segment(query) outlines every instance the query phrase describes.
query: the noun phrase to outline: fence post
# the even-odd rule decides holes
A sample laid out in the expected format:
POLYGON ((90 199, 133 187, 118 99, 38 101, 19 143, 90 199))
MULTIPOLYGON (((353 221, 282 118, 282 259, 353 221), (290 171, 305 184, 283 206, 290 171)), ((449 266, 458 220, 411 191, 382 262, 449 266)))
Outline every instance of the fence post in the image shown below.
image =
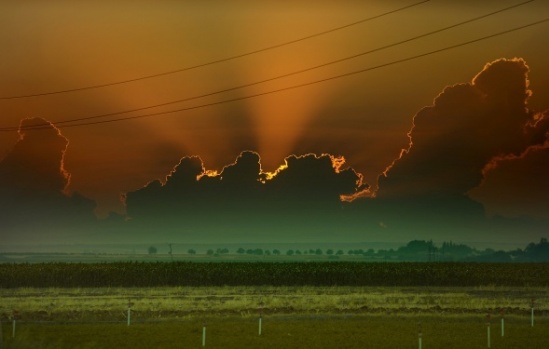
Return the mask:
POLYGON ((531 307, 531 327, 534 327, 534 306, 535 300, 536 299, 532 298, 531 307))
POLYGON ((19 315, 19 312, 17 310, 13 310, 12 313, 12 338, 15 338, 16 330, 16 321, 19 315))
POLYGON ((421 349, 422 349, 422 324, 420 321, 418 324, 418 348, 421 349))
POLYGON ((206 328, 205 323, 203 327, 202 338, 202 347, 205 347, 206 343, 206 328))
POLYGON ((490 314, 489 314, 486 316, 487 320, 487 348, 491 348, 490 324, 490 314))
POLYGON ((504 337, 504 315, 505 311, 503 308, 500 310, 501 316, 501 336, 504 337))
POLYGON ((130 326, 131 322, 131 308, 133 304, 131 301, 128 301, 127 319, 127 326, 130 326))
POLYGON ((261 300, 260 299, 259 314, 259 328, 258 333, 260 337, 262 333, 262 313, 264 305, 263 301, 261 300))

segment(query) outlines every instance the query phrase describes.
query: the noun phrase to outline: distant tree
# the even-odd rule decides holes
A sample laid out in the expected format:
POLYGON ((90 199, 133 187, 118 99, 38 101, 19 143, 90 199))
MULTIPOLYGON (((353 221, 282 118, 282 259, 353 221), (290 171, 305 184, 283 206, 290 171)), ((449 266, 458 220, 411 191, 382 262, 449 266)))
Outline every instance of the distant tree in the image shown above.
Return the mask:
POLYGON ((277 249, 273 249, 272 253, 274 254, 272 255, 277 255, 277 256, 281 254, 279 250, 277 249))
MULTIPOLYGON (((470 247, 466 245, 462 244, 456 244, 450 241, 451 242, 443 242, 440 250, 441 258, 445 260, 457 259, 461 259, 472 256, 475 251, 470 247)), ((487 254, 491 255, 496 252, 492 249, 489 251, 487 251, 487 254)))
POLYGON ((264 253, 265 255, 270 256, 271 255, 271 251, 269 250, 265 250, 264 253))
POLYGON ((531 261, 540 262, 544 262, 549 261, 549 243, 547 238, 542 238, 538 244, 530 243, 525 249, 525 254, 527 259, 531 261))
POLYGON ((350 250, 346 253, 348 253, 348 255, 353 255, 354 254, 354 250, 350 250))
POLYGON ((246 252, 246 254, 250 254, 250 255, 254 254, 254 250, 252 249, 247 249, 246 252))
POLYGON ((242 254, 246 253, 246 250, 245 249, 241 247, 242 248, 238 248, 237 252, 238 254, 242 254))
POLYGON ((254 253, 257 255, 263 255, 263 251, 264 253, 263 249, 259 248, 258 248, 254 250, 254 253))
POLYGON ((341 249, 337 251, 336 254, 336 255, 340 256, 344 254, 343 249, 342 251, 341 249))
POLYGON ((327 249, 326 252, 327 255, 332 255, 334 254, 334 250, 332 249, 327 249))
POLYGON ((189 253, 187 254, 194 255, 196 254, 196 250, 195 250, 191 248, 191 250, 190 248, 187 252, 189 253))
POLYGON ((214 253, 215 253, 213 249, 208 249, 206 253, 208 256, 214 255, 214 253))
POLYGON ((486 248, 482 253, 482 254, 491 255, 495 253, 495 250, 492 248, 486 248))
POLYGON ((313 249, 309 249, 309 254, 314 254, 317 252, 313 249))
POLYGON ((492 256, 490 260, 493 262, 512 262, 512 258, 509 253, 502 250, 498 250, 500 251, 495 252, 493 256, 492 256))
POLYGON ((168 243, 169 249, 168 254, 170 255, 172 262, 173 260, 173 256, 172 243, 168 243))
POLYGON ((285 253, 289 256, 295 255, 294 254, 294 250, 291 249, 289 250, 285 253))
POLYGON ((154 246, 150 246, 148 249, 148 254, 153 255, 157 253, 157 248, 154 246))
POLYGON ((320 249, 316 249, 315 254, 318 255, 322 255, 323 253, 321 249, 319 248, 320 249))
POLYGON ((296 250, 295 253, 296 255, 300 255, 303 253, 299 250, 296 250))
POLYGON ((516 249, 511 251, 510 250, 509 254, 513 260, 521 260, 524 255, 525 254, 523 250, 519 248, 516 249))

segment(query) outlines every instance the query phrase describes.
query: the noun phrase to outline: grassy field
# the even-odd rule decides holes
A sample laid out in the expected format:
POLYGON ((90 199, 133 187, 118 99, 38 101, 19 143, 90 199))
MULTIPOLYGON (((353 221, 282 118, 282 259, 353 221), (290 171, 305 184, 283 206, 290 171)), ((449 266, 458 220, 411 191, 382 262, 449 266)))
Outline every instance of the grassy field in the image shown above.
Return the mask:
MULTIPOLYGON (((206 347, 213 348, 400 348, 418 348, 418 325, 421 321, 423 348, 487 348, 487 326, 482 316, 433 314, 429 315, 402 315, 304 316, 267 316, 262 319, 262 336, 258 336, 258 319, 231 316, 221 317, 201 317, 179 322, 165 322, 127 325, 102 323, 90 324, 40 324, 22 323, 18 325, 15 339, 11 337, 11 327, 9 323, 3 325, 4 339, 4 348, 53 348, 57 349, 98 348, 198 348, 202 346, 202 328, 206 325, 206 347)), ((546 319, 536 322, 536 326, 530 327, 528 317, 513 316, 506 319, 505 336, 501 338, 499 321, 494 321, 491 326, 491 348, 549 348, 549 323, 546 319)))
POLYGON ((549 348, 549 288, 501 287, 492 286, 484 287, 279 287, 270 286, 234 287, 96 288, 34 288, 0 289, 0 318, 2 322, 3 348, 199 348, 202 344, 202 326, 207 326, 206 347, 215 348, 418 348, 418 322, 422 324, 423 348, 487 348, 486 314, 491 313, 491 348, 549 348), (505 338, 500 335, 500 307, 506 310, 505 338), (535 298, 536 313, 535 326, 530 327, 530 301, 535 298), (14 309, 19 312, 15 338, 11 338, 12 330, 12 313, 14 309), (128 302, 132 303, 132 324, 128 327, 126 318, 128 302), (260 310, 262 314, 262 335, 258 336, 258 319, 260 310))

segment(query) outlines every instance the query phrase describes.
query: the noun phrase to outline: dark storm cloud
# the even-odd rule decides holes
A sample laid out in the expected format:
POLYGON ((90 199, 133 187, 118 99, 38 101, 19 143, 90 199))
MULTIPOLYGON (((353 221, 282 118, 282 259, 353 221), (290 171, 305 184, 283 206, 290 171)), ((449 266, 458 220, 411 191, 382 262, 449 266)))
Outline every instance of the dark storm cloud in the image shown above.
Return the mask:
POLYGON ((341 196, 352 195, 369 187, 362 183, 362 176, 354 171, 352 168, 342 169, 339 167, 344 164, 344 159, 328 155, 318 156, 314 154, 309 154, 302 156, 291 155, 285 159, 285 165, 282 170, 279 170, 275 177, 266 184, 273 198, 283 198, 289 201, 330 202, 336 204, 341 200, 341 196))
POLYGON ((351 169, 343 169, 344 159, 326 155, 319 156, 312 154, 286 157, 284 164, 274 174, 262 172, 260 156, 256 152, 245 151, 238 156, 235 162, 224 167, 220 173, 208 173, 199 157, 184 157, 164 181, 153 181, 142 189, 126 194, 126 202, 128 214, 134 222, 153 221, 161 222, 159 217, 186 225, 191 224, 207 225, 215 223, 220 229, 240 227, 247 225, 264 226, 272 223, 273 219, 280 220, 289 215, 296 217, 305 212, 313 214, 318 211, 337 211, 341 209, 341 195, 351 195, 366 187, 361 181, 362 177, 351 169))
POLYGON ((65 192, 70 180, 70 175, 64 168, 64 156, 69 142, 55 127, 39 117, 22 120, 19 132, 20 138, 13 148, 0 163, 0 198, 2 230, 3 234, 9 234, 13 237, 14 231, 39 233, 35 237, 52 229, 65 228, 78 221, 85 219, 87 223, 94 220, 93 211, 95 205, 91 200, 87 199, 76 193, 69 197, 65 192), (28 128, 39 124, 49 124, 50 128, 36 129, 28 128))
POLYGON ((538 115, 528 109, 527 101, 532 92, 528 89, 528 67, 522 59, 501 59, 486 65, 482 71, 469 83, 448 87, 434 100, 434 104, 421 110, 414 118, 414 124, 409 134, 410 145, 379 179, 378 198, 459 198, 482 183, 485 168, 497 158, 521 154, 530 147, 544 144, 549 126, 547 117, 538 115))
POLYGON ((63 161, 68 142, 54 126, 44 129, 25 129, 34 125, 49 124, 40 118, 33 118, 21 120, 19 134, 20 138, 11 151, 0 163, 0 184, 3 192, 24 193, 32 195, 48 195, 62 192, 68 186, 70 175, 64 170, 63 161))

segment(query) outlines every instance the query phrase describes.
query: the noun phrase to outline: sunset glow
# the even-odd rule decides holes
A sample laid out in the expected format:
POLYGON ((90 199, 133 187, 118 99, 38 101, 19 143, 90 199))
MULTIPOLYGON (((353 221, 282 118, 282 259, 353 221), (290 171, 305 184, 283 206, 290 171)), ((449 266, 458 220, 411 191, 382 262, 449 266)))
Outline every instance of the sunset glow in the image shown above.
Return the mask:
POLYGON ((549 221, 548 178, 549 144, 549 47, 544 43, 549 35, 549 3, 542 1, 510 1, 458 2, 449 0, 336 2, 304 0, 285 2, 214 1, 210 2, 70 2, 62 0, 50 2, 3 2, 0 6, 0 46, 4 46, 0 78, 0 203, 7 208, 1 215, 0 239, 9 245, 27 241, 118 241, 129 237, 143 242, 153 239, 152 230, 166 241, 227 240, 274 241, 291 240, 400 241, 412 238, 522 242, 541 238, 549 221))

